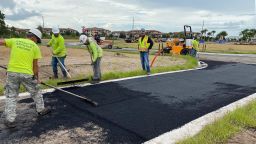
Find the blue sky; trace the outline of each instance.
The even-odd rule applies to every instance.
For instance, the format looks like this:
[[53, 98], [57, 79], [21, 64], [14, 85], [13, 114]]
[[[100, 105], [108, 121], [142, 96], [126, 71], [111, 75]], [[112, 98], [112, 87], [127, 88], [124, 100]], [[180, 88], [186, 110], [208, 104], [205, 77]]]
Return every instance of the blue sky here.
[[42, 24], [42, 16], [44, 17], [45, 23], [45, 27], [51, 27], [57, 25], [61, 27], [68, 27], [76, 29], [80, 31], [82, 26], [90, 27], [94, 26], [106, 28], [112, 30], [130, 30], [132, 27], [132, 19], [135, 18], [135, 29], [139, 29], [143, 27], [147, 29], [155, 29], [164, 32], [182, 31], [183, 25], [187, 24], [191, 25], [194, 31], [201, 31], [203, 21], [205, 21], [205, 26], [209, 31], [216, 30], [217, 32], [225, 30], [231, 35], [238, 35], [241, 30], [247, 28], [256, 28], [255, 2], [256, 0], [213, 0], [209, 1], [203, 0], [156, 0], [77, 0], [1, 0], [0, 8], [6, 15], [6, 21], [8, 25], [24, 28], [28, 28], [35, 27]]

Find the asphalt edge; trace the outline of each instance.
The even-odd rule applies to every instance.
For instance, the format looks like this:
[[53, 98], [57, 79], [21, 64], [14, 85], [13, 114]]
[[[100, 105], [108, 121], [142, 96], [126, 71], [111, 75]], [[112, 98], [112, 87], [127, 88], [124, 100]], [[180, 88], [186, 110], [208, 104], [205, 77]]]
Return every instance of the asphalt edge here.
[[[133, 77], [123, 78], [111, 80], [102, 81], [102, 82], [95, 84], [86, 83], [86, 84], [75, 85], [60, 87], [57, 88], [68, 88], [76, 86], [81, 87], [83, 87], [93, 85], [98, 85], [106, 83], [121, 81], [133, 79], [148, 77], [152, 77], [155, 76], [168, 74], [175, 73], [179, 73], [189, 71], [199, 70], [204, 69], [208, 67], [208, 64], [204, 62], [200, 61], [199, 63], [200, 63], [197, 68], [184, 70], [175, 71], [159, 73], [150, 75], [135, 76]], [[42, 95], [43, 94], [55, 91], [55, 89], [51, 89], [53, 88], [49, 89], [45, 89], [41, 90]], [[30, 94], [27, 92], [23, 93], [21, 93], [20, 92], [19, 97], [28, 97]], [[4, 96], [0, 96], [0, 100], [3, 100], [7, 98], [3, 95]]]
[[199, 133], [205, 126], [211, 124], [217, 120], [224, 117], [227, 113], [231, 112], [250, 103], [251, 101], [256, 100], [256, 93], [232, 103], [217, 110], [207, 114], [184, 125], [181, 127], [173, 130], [169, 132], [163, 134], [146, 142], [143, 143], [146, 144], [166, 144], [166, 143], [170, 144], [174, 144], [178, 142], [187, 138], [192, 137]]

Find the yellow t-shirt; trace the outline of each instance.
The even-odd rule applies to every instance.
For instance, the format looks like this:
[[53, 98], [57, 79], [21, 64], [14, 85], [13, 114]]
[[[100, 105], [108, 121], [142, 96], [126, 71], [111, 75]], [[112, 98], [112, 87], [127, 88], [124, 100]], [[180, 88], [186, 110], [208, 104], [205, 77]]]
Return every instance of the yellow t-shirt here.
[[58, 37], [56, 37], [53, 35], [52, 34], [52, 38], [49, 42], [48, 45], [52, 46], [53, 50], [53, 54], [58, 57], [63, 57], [67, 55], [65, 44], [64, 39], [60, 34]]
[[194, 49], [198, 51], [199, 47], [199, 42], [197, 40], [193, 40], [192, 43]]
[[10, 39], [5, 39], [6, 46], [10, 48], [11, 48], [10, 56], [9, 61], [8, 67], [7, 71], [10, 72], [22, 73], [27, 74], [34, 75], [33, 70], [33, 60], [42, 58], [40, 49], [37, 45], [37, 44], [32, 41], [33, 40], [18, 38], [14, 38]]

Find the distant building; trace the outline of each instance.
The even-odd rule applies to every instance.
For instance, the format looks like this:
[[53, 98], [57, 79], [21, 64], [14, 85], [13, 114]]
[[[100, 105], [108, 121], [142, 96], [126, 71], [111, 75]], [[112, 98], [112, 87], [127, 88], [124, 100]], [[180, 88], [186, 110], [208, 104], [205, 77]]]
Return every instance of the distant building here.
[[52, 28], [43, 28], [43, 33], [47, 33], [45, 34], [50, 35], [52, 31]]
[[78, 31], [70, 28], [60, 28], [60, 33], [65, 34], [66, 32], [70, 32], [72, 34], [80, 33]]
[[102, 36], [107, 36], [111, 34], [111, 31], [103, 28], [99, 28], [95, 27], [89, 28], [83, 27], [82, 32], [88, 35], [95, 35], [96, 33]]
[[[70, 28], [58, 28], [60, 29], [60, 33], [62, 34], [66, 34], [68, 31], [71, 35], [72, 34], [80, 33], [78, 31]], [[52, 30], [52, 28], [43, 28], [43, 32], [49, 35], [51, 34]]]
[[161, 38], [163, 33], [159, 31], [155, 30], [148, 30], [146, 31], [148, 35], [152, 36], [154, 38]]
[[239, 41], [240, 37], [238, 36], [229, 36], [226, 38], [233, 41], [234, 40]]
[[[146, 30], [146, 34], [152, 37], [153, 38], [158, 38], [162, 37], [162, 35], [163, 33], [159, 31], [155, 30]], [[141, 30], [130, 30], [132, 31], [128, 31], [127, 34], [127, 35], [131, 35], [135, 37], [135, 39], [140, 37]]]
[[29, 32], [29, 29], [22, 29], [20, 28], [10, 27], [9, 30], [11, 30], [13, 28], [15, 29], [16, 34], [20, 35], [25, 33]]

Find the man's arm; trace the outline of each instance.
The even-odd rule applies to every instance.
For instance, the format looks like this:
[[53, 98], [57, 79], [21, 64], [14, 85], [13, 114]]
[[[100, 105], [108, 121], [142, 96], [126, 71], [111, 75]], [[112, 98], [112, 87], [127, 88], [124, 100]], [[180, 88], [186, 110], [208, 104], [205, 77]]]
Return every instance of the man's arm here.
[[149, 38], [148, 41], [149, 44], [150, 42], [150, 45], [148, 49], [152, 49], [154, 43], [153, 42], [151, 38]]
[[4, 39], [0, 39], [0, 44], [1, 46], [5, 46], [6, 44], [5, 40]]
[[53, 46], [52, 45], [53, 38], [51, 36], [51, 40], [47, 43], [47, 47]]
[[38, 63], [38, 59], [34, 59], [33, 62], [33, 71], [35, 79], [39, 82], [38, 83], [40, 82], [39, 77], [39, 72]]

